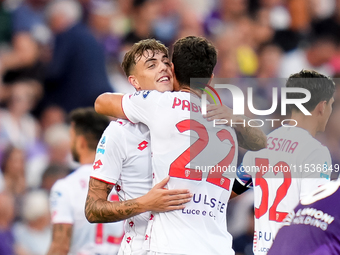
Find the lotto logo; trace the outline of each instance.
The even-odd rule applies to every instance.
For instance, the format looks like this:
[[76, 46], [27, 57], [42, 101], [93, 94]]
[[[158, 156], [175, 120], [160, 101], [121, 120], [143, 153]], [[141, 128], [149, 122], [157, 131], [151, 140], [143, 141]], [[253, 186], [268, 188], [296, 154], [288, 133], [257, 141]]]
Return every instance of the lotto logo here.
[[118, 193], [121, 189], [120, 185], [115, 185], [116, 190]]
[[148, 240], [148, 237], [150, 236], [146, 235], [145, 238], [145, 240]]
[[148, 142], [144, 140], [144, 141], [139, 144], [138, 149], [142, 151], [143, 150], [147, 147], [148, 143]]
[[153, 220], [154, 216], [152, 213], [150, 216], [150, 219], [148, 220]]
[[131, 237], [129, 237], [126, 239], [127, 243], [130, 243], [131, 239]]
[[133, 221], [130, 221], [129, 224], [130, 227], [133, 227], [134, 223]]
[[103, 165], [101, 161], [102, 160], [99, 160], [95, 162], [93, 166], [94, 171], [95, 170], [98, 169]]

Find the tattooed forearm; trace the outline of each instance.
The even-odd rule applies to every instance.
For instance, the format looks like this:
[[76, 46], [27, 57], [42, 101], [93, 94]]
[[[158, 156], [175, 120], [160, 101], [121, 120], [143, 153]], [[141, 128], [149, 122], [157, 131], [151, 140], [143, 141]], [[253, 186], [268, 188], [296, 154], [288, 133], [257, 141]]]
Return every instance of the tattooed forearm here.
[[267, 139], [266, 135], [263, 132], [260, 128], [247, 126], [247, 125], [249, 118], [244, 116], [245, 121], [246, 125], [245, 126], [241, 125], [235, 125], [235, 128], [237, 135], [239, 146], [245, 149], [255, 151], [262, 149], [266, 147]]
[[111, 202], [106, 200], [111, 191], [114, 186], [91, 178], [89, 184], [89, 189], [85, 207], [85, 215], [89, 222], [94, 223], [103, 223], [120, 221], [131, 217], [142, 212], [141, 205], [134, 199], [126, 201], [117, 201]]

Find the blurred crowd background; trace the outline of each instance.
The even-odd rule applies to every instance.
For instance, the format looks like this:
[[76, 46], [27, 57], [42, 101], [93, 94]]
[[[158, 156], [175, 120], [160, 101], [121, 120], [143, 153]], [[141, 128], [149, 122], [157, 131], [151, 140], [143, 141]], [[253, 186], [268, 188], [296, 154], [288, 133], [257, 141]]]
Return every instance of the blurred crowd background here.
[[[269, 109], [272, 101], [271, 94], [272, 88], [279, 85], [280, 81], [303, 69], [313, 69], [334, 78], [340, 78], [340, 0], [80, 0], [76, 1], [34, 0], [0, 0], [0, 196], [0, 255], [3, 243], [12, 243], [18, 255], [41, 255], [46, 253], [51, 240], [51, 227], [49, 219], [48, 193], [54, 182], [70, 173], [78, 165], [71, 160], [67, 114], [77, 107], [92, 106], [96, 97], [103, 92], [112, 91], [124, 93], [134, 92], [133, 87], [129, 85], [120, 65], [125, 53], [133, 43], [146, 38], [156, 38], [171, 48], [172, 43], [177, 39], [189, 35], [204, 36], [210, 39], [218, 49], [218, 63], [214, 72], [216, 78], [231, 78], [253, 88], [255, 101], [259, 102], [259, 108]], [[229, 203], [228, 226], [235, 239], [234, 247], [237, 254], [252, 254], [253, 219], [252, 194], [249, 192]], [[340, 90], [337, 90], [332, 114], [325, 134], [317, 136], [331, 151], [333, 164], [340, 163]]]

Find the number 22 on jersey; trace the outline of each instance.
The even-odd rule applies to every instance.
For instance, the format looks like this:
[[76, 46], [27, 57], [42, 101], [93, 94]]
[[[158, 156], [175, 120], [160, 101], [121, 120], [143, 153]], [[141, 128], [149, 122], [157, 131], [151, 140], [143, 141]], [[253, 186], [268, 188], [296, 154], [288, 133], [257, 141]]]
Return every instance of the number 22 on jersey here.
[[[186, 165], [193, 159], [201, 152], [205, 149], [209, 141], [209, 134], [204, 125], [194, 120], [187, 119], [180, 122], [175, 125], [180, 133], [190, 130], [194, 131], [198, 134], [199, 138], [174, 161], [170, 166], [169, 175], [172, 177], [187, 179], [198, 181], [202, 181], [202, 171], [196, 169], [186, 168]], [[222, 176], [223, 171], [211, 171], [211, 169], [216, 169], [217, 165], [228, 167], [232, 163], [235, 153], [235, 143], [233, 138], [229, 131], [222, 129], [217, 132], [216, 135], [222, 143], [225, 140], [229, 140], [232, 146], [229, 152], [215, 167], [211, 168], [207, 177], [206, 181], [213, 184], [228, 190], [230, 189], [230, 179]]]

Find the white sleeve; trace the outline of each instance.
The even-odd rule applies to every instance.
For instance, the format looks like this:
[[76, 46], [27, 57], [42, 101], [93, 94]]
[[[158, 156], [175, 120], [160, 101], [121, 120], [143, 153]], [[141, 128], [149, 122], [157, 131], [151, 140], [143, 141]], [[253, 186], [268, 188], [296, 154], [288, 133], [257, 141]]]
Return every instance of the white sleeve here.
[[157, 109], [157, 106], [161, 96], [163, 93], [156, 91], [148, 91], [139, 91], [131, 95], [127, 94], [123, 96], [122, 103], [122, 107], [125, 114], [129, 121], [133, 123], [137, 123], [141, 122], [147, 125], [152, 121], [151, 119]]
[[332, 164], [331, 157], [329, 151], [326, 147], [322, 147], [315, 150], [303, 161], [302, 166], [302, 178], [301, 183], [300, 200], [307, 195], [320, 186], [330, 181], [331, 173], [331, 168]]
[[73, 224], [75, 219], [74, 219], [72, 211], [72, 207], [67, 188], [66, 184], [64, 179], [60, 180], [58, 180], [53, 186], [51, 190], [50, 197], [50, 206], [52, 219], [51, 220], [52, 224], [62, 224], [64, 223], [69, 224]]
[[98, 144], [96, 151], [96, 155], [95, 160], [90, 176], [95, 179], [96, 179], [112, 184], [116, 184], [120, 176], [122, 170], [123, 162], [126, 158], [126, 148], [125, 136], [123, 130], [125, 128], [116, 122], [111, 122], [104, 132]]

